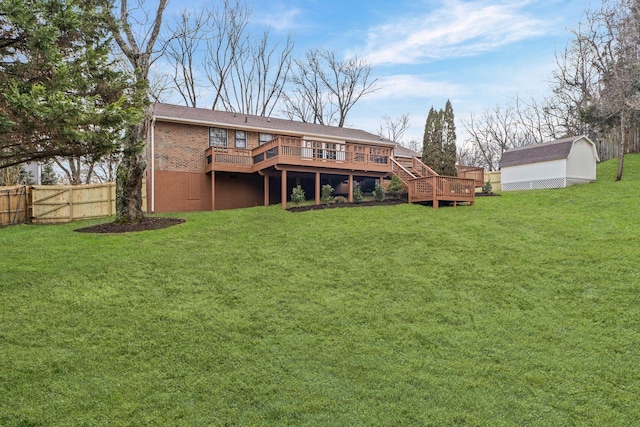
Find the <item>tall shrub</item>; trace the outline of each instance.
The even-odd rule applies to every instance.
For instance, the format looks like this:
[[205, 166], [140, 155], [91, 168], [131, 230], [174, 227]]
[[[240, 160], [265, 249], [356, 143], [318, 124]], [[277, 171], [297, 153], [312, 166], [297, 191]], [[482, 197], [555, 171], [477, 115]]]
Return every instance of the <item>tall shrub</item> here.
[[332, 198], [331, 194], [332, 194], [334, 190], [332, 186], [328, 184], [322, 186], [321, 193], [321, 202], [326, 205], [330, 204], [332, 200]]
[[397, 200], [404, 191], [404, 187], [403, 189], [402, 183], [398, 175], [394, 175], [392, 178], [388, 188], [388, 192], [391, 196], [393, 198]]

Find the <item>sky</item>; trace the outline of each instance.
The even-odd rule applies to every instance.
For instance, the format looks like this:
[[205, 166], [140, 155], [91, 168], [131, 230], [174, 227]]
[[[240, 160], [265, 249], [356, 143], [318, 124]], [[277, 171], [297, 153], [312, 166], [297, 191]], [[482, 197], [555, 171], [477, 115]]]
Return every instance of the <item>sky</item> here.
[[355, 56], [365, 59], [373, 68], [372, 75], [378, 79], [379, 90], [358, 102], [347, 118], [347, 126], [377, 133], [385, 115], [394, 119], [405, 113], [409, 114], [411, 125], [403, 139], [422, 141], [425, 121], [430, 108], [443, 109], [447, 99], [451, 100], [455, 115], [459, 146], [464, 145], [465, 133], [461, 122], [471, 115], [479, 115], [487, 108], [498, 105], [505, 105], [516, 96], [539, 99], [550, 92], [549, 85], [551, 74], [556, 67], [555, 54], [563, 50], [571, 38], [571, 29], [576, 27], [586, 9], [598, 6], [597, 0], [412, 0], [246, 0], [252, 9], [251, 21], [254, 28], [270, 27], [272, 36], [285, 38], [290, 33], [295, 40], [295, 57], [302, 57], [308, 48], [322, 48], [334, 51], [343, 59]]

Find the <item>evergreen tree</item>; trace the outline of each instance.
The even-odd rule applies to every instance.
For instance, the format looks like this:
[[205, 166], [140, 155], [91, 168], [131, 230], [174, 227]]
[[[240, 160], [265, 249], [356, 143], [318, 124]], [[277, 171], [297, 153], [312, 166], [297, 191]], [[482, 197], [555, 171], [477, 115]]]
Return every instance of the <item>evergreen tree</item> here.
[[434, 170], [437, 174], [448, 176], [458, 176], [455, 165], [456, 161], [456, 135], [453, 109], [450, 101], [448, 100], [444, 110], [441, 109], [436, 111], [432, 106], [427, 117], [423, 141], [422, 161]]
[[451, 102], [447, 100], [442, 117], [442, 130], [443, 134], [442, 139], [442, 161], [440, 174], [448, 176], [457, 176], [456, 161], [456, 133], [454, 119], [454, 114]]
[[139, 109], [129, 107], [127, 92], [131, 83], [127, 75], [117, 70], [111, 55], [111, 41], [105, 15], [111, 6], [109, 0], [0, 0], [0, 94], [0, 167], [14, 165], [29, 161], [59, 157], [88, 156], [98, 158], [118, 147], [120, 135], [126, 122], [139, 118]]
[[392, 178], [387, 191], [389, 195], [391, 195], [393, 199], [398, 199], [403, 192], [404, 192], [404, 187], [403, 189], [402, 183], [398, 175], [394, 175]]
[[423, 142], [422, 161], [437, 172], [439, 171], [441, 163], [442, 143], [442, 114], [431, 107], [428, 114], [425, 127]]
[[41, 178], [41, 185], [58, 185], [58, 178], [53, 167], [52, 163], [49, 161], [44, 163], [42, 167]]

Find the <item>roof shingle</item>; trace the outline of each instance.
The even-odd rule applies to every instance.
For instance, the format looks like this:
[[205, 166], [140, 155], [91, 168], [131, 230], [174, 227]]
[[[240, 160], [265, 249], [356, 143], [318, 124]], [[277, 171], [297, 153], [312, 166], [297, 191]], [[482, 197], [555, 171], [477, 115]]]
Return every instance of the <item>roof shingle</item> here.
[[544, 143], [514, 148], [504, 152], [500, 164], [501, 168], [506, 167], [564, 159], [568, 158], [574, 142], [584, 137], [582, 136], [575, 136]]
[[224, 126], [270, 133], [284, 133], [292, 135], [315, 137], [323, 137], [356, 142], [365, 142], [369, 144], [393, 145], [393, 143], [368, 132], [358, 129], [328, 126], [283, 119], [265, 117], [245, 114], [182, 106], [160, 103], [155, 103], [153, 110], [153, 114], [157, 120], [196, 123], [207, 126]]

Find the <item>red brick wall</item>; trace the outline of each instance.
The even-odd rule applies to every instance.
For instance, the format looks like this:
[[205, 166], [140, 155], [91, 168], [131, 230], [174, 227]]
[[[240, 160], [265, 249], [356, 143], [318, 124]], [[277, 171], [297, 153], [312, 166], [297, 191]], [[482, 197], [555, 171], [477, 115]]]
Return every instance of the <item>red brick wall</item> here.
[[[155, 208], [154, 212], [158, 213], [167, 212], [181, 212], [211, 210], [211, 176], [203, 173], [172, 172], [156, 170], [155, 175]], [[147, 205], [149, 211], [151, 211], [151, 185], [147, 185], [148, 194]]]
[[215, 195], [216, 199], [216, 210], [261, 206], [264, 204], [264, 184], [263, 177], [257, 173], [249, 174], [220, 172], [216, 172], [216, 191]]
[[[208, 127], [180, 124], [160, 122], [156, 122], [154, 131], [155, 143], [154, 142], [155, 158], [155, 167], [156, 171], [173, 171], [199, 173], [204, 173], [206, 161], [205, 156], [205, 151], [208, 147]], [[150, 157], [151, 151], [149, 146], [147, 152]]]

